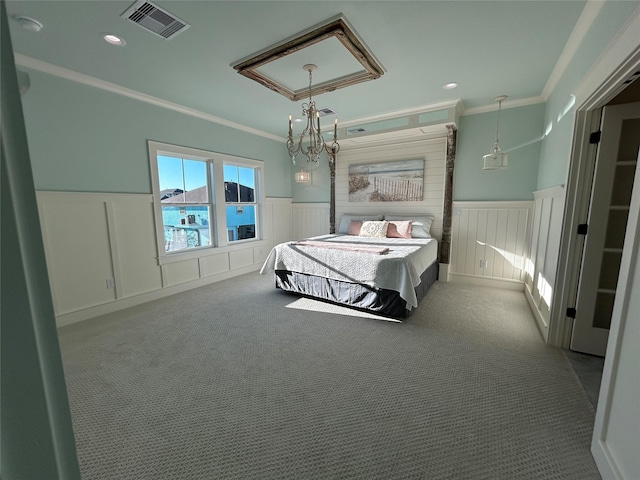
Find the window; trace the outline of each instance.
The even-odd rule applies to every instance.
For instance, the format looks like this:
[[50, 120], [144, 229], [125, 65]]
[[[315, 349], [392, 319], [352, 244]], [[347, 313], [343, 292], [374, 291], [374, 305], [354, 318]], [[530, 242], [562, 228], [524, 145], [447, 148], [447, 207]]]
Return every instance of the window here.
[[153, 186], [154, 206], [156, 218], [158, 245], [160, 257], [166, 257], [175, 253], [210, 249], [259, 239], [259, 230], [261, 214], [261, 194], [262, 162], [209, 152], [153, 142], [149, 142], [149, 152]]
[[158, 154], [157, 159], [157, 165], [165, 252], [170, 252], [201, 247], [212, 246], [211, 223], [210, 175], [208, 173], [208, 161], [202, 160], [190, 159]]
[[256, 169], [242, 166], [225, 163], [223, 167], [224, 175], [225, 203], [225, 209], [226, 227], [228, 234], [228, 238], [229, 242], [255, 238], [256, 232], [256, 196], [255, 192], [256, 178]]

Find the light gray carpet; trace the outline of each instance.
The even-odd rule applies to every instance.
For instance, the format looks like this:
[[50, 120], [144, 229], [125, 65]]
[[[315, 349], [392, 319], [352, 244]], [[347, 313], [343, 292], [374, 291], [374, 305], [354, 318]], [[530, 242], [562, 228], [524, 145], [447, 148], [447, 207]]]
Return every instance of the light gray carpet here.
[[354, 314], [346, 309], [290, 295], [275, 289], [273, 277], [254, 273], [60, 329], [60, 337], [83, 479], [595, 479], [599, 477], [589, 451], [594, 412], [562, 350], [544, 346], [522, 293], [436, 282], [412, 318], [400, 324]]

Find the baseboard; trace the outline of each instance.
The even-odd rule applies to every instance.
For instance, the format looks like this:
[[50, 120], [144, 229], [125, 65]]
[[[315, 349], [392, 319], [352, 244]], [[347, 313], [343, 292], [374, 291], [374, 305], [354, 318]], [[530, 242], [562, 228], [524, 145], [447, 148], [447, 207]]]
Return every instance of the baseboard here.
[[449, 281], [453, 283], [463, 283], [481, 286], [485, 286], [489, 287], [520, 291], [524, 290], [524, 283], [518, 281], [507, 279], [503, 279], [492, 277], [483, 277], [449, 272]]
[[438, 281], [443, 282], [449, 282], [449, 278], [450, 264], [446, 264], [440, 263], [439, 266], [439, 272]]
[[259, 270], [263, 264], [255, 264], [225, 272], [221, 274], [202, 278], [138, 295], [124, 298], [104, 304], [56, 316], [56, 327], [61, 327], [107, 314], [176, 294], [229, 279], [244, 274]]
[[545, 321], [528, 287], [526, 285], [524, 289], [525, 296], [527, 300], [533, 315], [536, 321], [536, 323], [545, 342], [548, 343], [548, 333], [549, 335], [548, 325]]

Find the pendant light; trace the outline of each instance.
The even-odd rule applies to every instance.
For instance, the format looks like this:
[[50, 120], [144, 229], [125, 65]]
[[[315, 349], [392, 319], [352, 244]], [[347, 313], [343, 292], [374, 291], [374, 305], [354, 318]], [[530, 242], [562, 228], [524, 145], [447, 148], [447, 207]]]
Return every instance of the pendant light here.
[[498, 113], [497, 118], [495, 142], [491, 152], [483, 156], [483, 170], [490, 170], [507, 168], [508, 162], [508, 155], [500, 149], [499, 142], [499, 119], [502, 103], [507, 97], [506, 95], [502, 95], [495, 98], [495, 101], [498, 102]]

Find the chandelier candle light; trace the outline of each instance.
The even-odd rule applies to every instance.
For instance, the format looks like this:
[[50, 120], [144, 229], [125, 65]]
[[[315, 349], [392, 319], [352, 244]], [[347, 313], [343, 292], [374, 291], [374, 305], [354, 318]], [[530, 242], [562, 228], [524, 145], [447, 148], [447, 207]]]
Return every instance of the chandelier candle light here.
[[[293, 140], [292, 116], [289, 114], [289, 125], [287, 145], [288, 151], [294, 165], [296, 156], [300, 154], [304, 155], [307, 159], [307, 169], [315, 168], [319, 163], [319, 156], [325, 150], [329, 155], [329, 161], [333, 162], [340, 147], [337, 141], [337, 118], [334, 122], [333, 142], [330, 145], [326, 143], [321, 133], [320, 122], [320, 116], [311, 95], [312, 76], [312, 72], [318, 68], [315, 64], [307, 64], [302, 68], [309, 73], [309, 102], [302, 104], [302, 112], [305, 117], [306, 115], [307, 125], [299, 137], [297, 144]], [[301, 167], [301, 172], [304, 172], [304, 163]], [[298, 179], [298, 173], [295, 178]]]
[[488, 154], [483, 156], [483, 170], [489, 170], [506, 168], [508, 164], [508, 156], [506, 152], [501, 151], [499, 144], [499, 138], [498, 134], [499, 130], [499, 117], [502, 103], [507, 97], [506, 95], [502, 95], [495, 98], [495, 101], [498, 102], [498, 110], [495, 142], [492, 151]]

